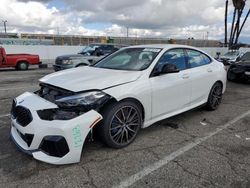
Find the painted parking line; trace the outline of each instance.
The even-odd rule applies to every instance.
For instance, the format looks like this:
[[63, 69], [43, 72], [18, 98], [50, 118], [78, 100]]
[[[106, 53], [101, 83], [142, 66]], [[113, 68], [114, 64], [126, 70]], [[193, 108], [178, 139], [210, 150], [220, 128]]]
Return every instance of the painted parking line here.
[[0, 91], [13, 90], [25, 89], [30, 88], [39, 87], [36, 85], [32, 86], [20, 87], [16, 87], [4, 88], [0, 88]]
[[11, 115], [9, 114], [2, 114], [1, 116], [0, 114], [0, 118], [9, 117]]
[[166, 156], [162, 159], [144, 168], [144, 169], [137, 173], [129, 177], [123, 181], [117, 186], [113, 186], [116, 188], [123, 188], [128, 187], [132, 185], [146, 176], [162, 167], [166, 165], [173, 160], [179, 156], [190, 150], [198, 145], [212, 137], [220, 132], [225, 129], [237, 122], [243, 118], [249, 115], [250, 115], [250, 110], [245, 113], [241, 115], [238, 116], [232, 120], [227, 123], [223, 125], [218, 127], [215, 131], [209, 133], [207, 136], [195, 139], [194, 141], [181, 148], [174, 152], [169, 155]]

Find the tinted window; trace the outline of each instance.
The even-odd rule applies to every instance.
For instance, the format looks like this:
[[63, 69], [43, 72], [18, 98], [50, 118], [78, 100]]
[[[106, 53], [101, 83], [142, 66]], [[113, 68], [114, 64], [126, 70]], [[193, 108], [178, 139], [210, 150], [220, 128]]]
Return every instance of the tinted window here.
[[165, 53], [160, 59], [158, 63], [157, 68], [159, 70], [161, 70], [165, 64], [172, 64], [176, 65], [179, 70], [183, 70], [186, 69], [186, 60], [184, 51], [181, 49], [174, 49], [172, 50], [171, 50]]
[[244, 61], [250, 61], [250, 52], [246, 52], [242, 57], [241, 60]]
[[206, 64], [207, 64], [211, 63], [211, 59], [207, 56], [204, 54], [202, 54], [204, 60]]
[[200, 66], [209, 64], [211, 61], [211, 59], [205, 55], [200, 52], [193, 50], [187, 50], [189, 63], [190, 68], [198, 67]]

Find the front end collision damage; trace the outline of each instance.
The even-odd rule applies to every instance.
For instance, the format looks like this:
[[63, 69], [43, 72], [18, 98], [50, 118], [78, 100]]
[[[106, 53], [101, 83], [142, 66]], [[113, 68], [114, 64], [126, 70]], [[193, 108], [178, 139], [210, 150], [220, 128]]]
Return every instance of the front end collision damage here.
[[[24, 152], [32, 155], [36, 159], [47, 163], [59, 165], [62, 164], [67, 164], [76, 163], [80, 161], [81, 154], [84, 142], [87, 136], [96, 124], [102, 120], [102, 116], [98, 111], [113, 98], [110, 96], [103, 100], [102, 103], [98, 103], [98, 107], [94, 106], [90, 106], [86, 109], [62, 109], [56, 104], [40, 96], [39, 96], [39, 91], [35, 93], [26, 92], [15, 99], [12, 108], [11, 125], [11, 138], [17, 146], [20, 149]], [[19, 111], [15, 113], [15, 107], [26, 109], [30, 112], [32, 119], [25, 127], [22, 121], [21, 124], [18, 115]], [[42, 113], [40, 112], [48, 112], [46, 113]], [[78, 111], [83, 110], [85, 111]]]

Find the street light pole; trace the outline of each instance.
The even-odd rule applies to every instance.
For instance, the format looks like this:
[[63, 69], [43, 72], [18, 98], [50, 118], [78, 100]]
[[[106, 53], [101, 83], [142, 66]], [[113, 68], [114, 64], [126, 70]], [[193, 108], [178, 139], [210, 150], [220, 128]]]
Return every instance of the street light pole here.
[[6, 25], [7, 21], [8, 20], [3, 20], [5, 33], [7, 33]]

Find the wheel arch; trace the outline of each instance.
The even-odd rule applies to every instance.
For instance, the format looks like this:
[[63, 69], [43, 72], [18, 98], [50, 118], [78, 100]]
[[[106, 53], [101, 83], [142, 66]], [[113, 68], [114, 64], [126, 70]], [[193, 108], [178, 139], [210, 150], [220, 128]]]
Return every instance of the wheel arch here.
[[27, 59], [18, 59], [16, 62], [16, 66], [20, 65], [19, 64], [24, 62], [27, 63], [28, 66], [30, 63]]
[[103, 105], [98, 111], [102, 112], [106, 107], [114, 103], [124, 102], [126, 101], [133, 102], [141, 108], [142, 118], [143, 122], [145, 119], [145, 110], [143, 105], [138, 99], [131, 97], [124, 98], [119, 100], [119, 101], [116, 99], [112, 97], [112, 98]]
[[129, 98], [125, 98], [119, 101], [120, 102], [128, 101], [133, 102], [138, 105], [141, 109], [142, 115], [142, 119], [144, 122], [145, 116], [145, 112], [143, 104], [137, 99], [132, 97], [127, 97]]
[[223, 89], [224, 92], [225, 87], [224, 89], [224, 85], [222, 81], [221, 80], [217, 80], [214, 84], [218, 83], [221, 84], [221, 85]]
[[224, 92], [224, 85], [222, 81], [220, 80], [216, 80], [218, 81], [215, 81], [211, 87], [207, 96], [207, 100], [208, 100], [210, 93], [213, 87], [216, 83], [219, 83], [222, 87]]

